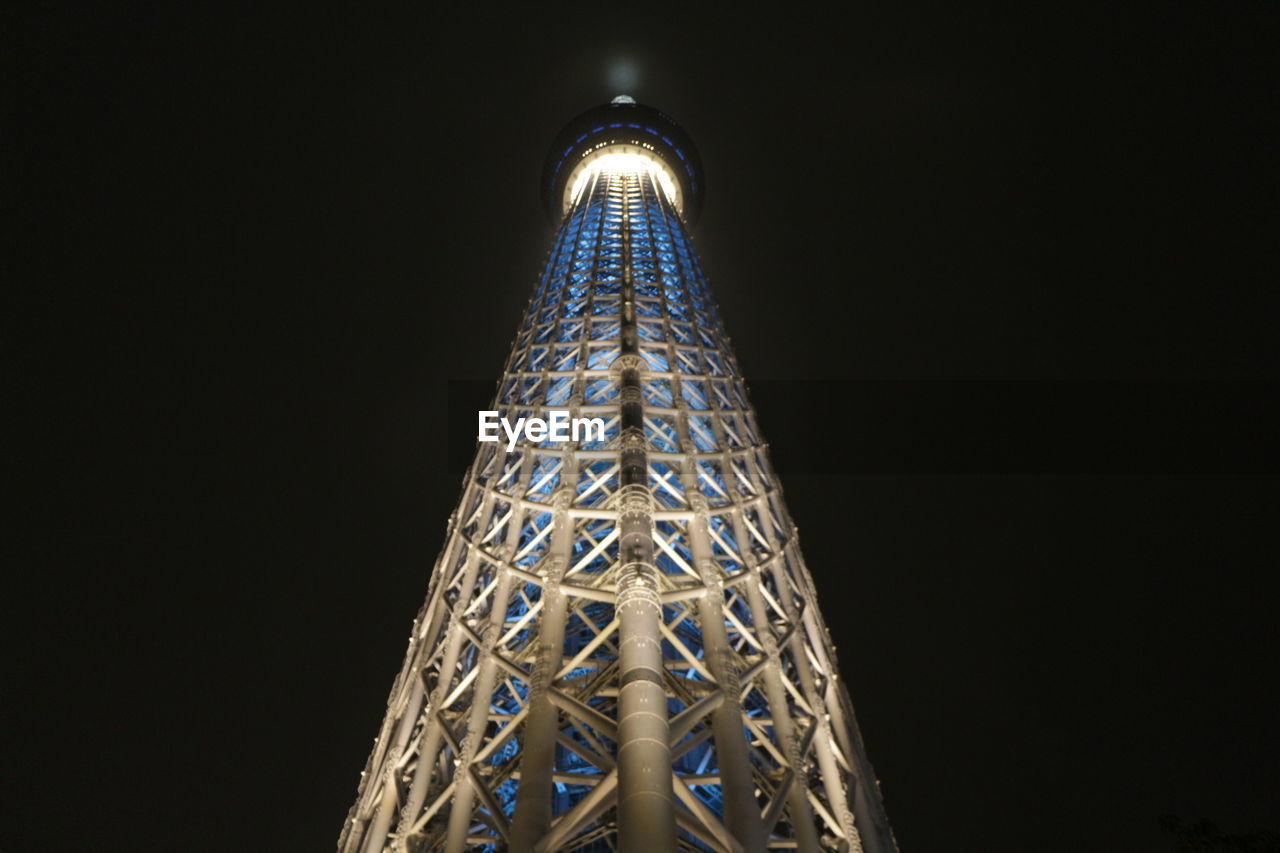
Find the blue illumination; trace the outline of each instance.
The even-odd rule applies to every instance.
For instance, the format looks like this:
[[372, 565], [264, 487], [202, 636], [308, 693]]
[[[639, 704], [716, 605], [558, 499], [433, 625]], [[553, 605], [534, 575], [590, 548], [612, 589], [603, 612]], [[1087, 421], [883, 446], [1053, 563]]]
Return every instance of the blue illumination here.
[[[654, 374], [646, 378], [642, 394], [654, 409], [673, 409], [682, 403], [693, 410], [684, 427], [659, 410], [646, 418], [645, 438], [657, 453], [699, 452], [697, 486], [712, 507], [725, 506], [733, 473], [722, 460], [734, 437], [718, 437], [713, 418], [701, 412], [736, 407], [735, 390], [727, 385], [717, 392], [703, 374], [729, 377], [717, 340], [723, 329], [679, 215], [650, 179], [627, 195], [603, 182], [594, 183], [563, 219], [521, 333], [522, 349], [511, 369], [520, 375], [503, 383], [499, 400], [517, 414], [533, 414], [538, 406], [616, 406], [619, 385], [607, 371], [618, 356], [624, 262], [629, 260], [641, 354]], [[527, 463], [520, 453], [499, 454], [500, 469], [491, 475], [502, 494], [548, 510], [519, 513], [512, 561], [523, 570], [538, 571], [551, 548], [552, 498], [562, 487], [572, 490], [578, 507], [601, 507], [620, 486], [614, 459], [581, 458], [570, 482], [555, 456], [537, 456]], [[565, 615], [564, 653], [567, 661], [595, 643], [590, 652], [563, 676], [569, 683], [591, 684], [616, 661], [616, 644], [596, 640], [615, 617], [612, 604], [586, 600]], [[567, 567], [579, 584], [614, 567], [620, 556], [615, 520], [607, 518], [577, 520]], [[598, 778], [605, 771], [584, 757], [602, 749], [612, 757], [618, 745], [585, 723], [564, 721], [554, 758], [555, 772]], [[661, 520], [654, 529], [666, 545], [653, 558], [663, 573], [677, 580], [696, 563], [684, 524]], [[506, 610], [509, 625], [534, 614], [514, 638], [518, 645], [537, 642], [540, 585], [526, 582]], [[682, 465], [655, 459], [650, 464], [650, 486], [662, 507], [683, 507]], [[713, 739], [704, 737], [680, 756], [674, 769], [697, 779], [714, 779], [718, 771]], [[691, 610], [666, 606], [663, 613], [679, 643], [701, 661], [703, 637]], [[710, 520], [713, 556], [726, 572], [737, 568], [738, 547], [731, 525], [713, 513]], [[529, 685], [512, 677], [495, 689], [490, 700], [496, 714], [514, 718], [528, 700]], [[562, 815], [591, 792], [592, 785], [555, 782], [552, 813]], [[669, 672], [695, 690], [707, 677], [666, 642]], [[505, 768], [520, 760], [521, 737], [517, 734], [485, 759], [493, 768]], [[712, 813], [723, 816], [723, 796], [718, 784], [693, 783], [690, 788]], [[495, 805], [509, 822], [514, 812], [518, 780], [507, 779], [495, 790]], [[606, 425], [606, 439], [583, 444], [584, 451], [613, 447], [620, 434], [617, 418]], [[747, 713], [764, 717], [769, 710], [757, 690], [744, 699]], [[740, 600], [731, 605], [736, 619], [751, 625], [750, 609]], [[614, 699], [601, 695], [588, 704], [612, 716]], [[661, 141], [685, 159], [670, 141], [648, 127], [626, 124]], [[576, 848], [584, 851], [612, 849], [607, 838]], [[686, 709], [684, 700], [670, 699], [672, 716]], [[706, 848], [681, 831], [688, 849]], [[576, 379], [574, 371], [584, 366], [597, 373]], [[738, 425], [730, 412], [722, 413], [721, 423]], [[686, 734], [690, 744], [703, 732]]]

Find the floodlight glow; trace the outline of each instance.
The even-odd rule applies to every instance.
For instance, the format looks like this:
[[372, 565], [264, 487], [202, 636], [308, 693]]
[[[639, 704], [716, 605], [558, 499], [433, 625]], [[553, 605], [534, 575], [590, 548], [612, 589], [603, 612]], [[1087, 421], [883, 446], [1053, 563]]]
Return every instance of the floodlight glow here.
[[640, 69], [638, 63], [628, 57], [617, 57], [610, 65], [607, 76], [610, 86], [616, 91], [627, 91], [635, 89], [640, 82]]
[[604, 148], [583, 160], [575, 169], [565, 201], [566, 207], [574, 205], [595, 176], [606, 173], [650, 175], [654, 179], [670, 203], [678, 209], [682, 208], [679, 185], [672, 173], [663, 162], [644, 153], [636, 146], [623, 145]]

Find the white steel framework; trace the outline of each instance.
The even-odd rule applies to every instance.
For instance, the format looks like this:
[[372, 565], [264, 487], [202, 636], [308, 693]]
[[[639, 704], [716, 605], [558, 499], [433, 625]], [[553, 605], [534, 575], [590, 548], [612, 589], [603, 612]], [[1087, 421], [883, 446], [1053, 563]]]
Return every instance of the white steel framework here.
[[607, 421], [605, 439], [583, 443], [479, 444], [379, 733], [339, 843], [342, 853], [385, 851], [633, 851], [896, 850], [805, 564], [732, 352], [693, 251], [675, 197], [651, 166], [612, 156], [579, 181], [510, 355], [493, 408], [512, 421], [557, 409]]

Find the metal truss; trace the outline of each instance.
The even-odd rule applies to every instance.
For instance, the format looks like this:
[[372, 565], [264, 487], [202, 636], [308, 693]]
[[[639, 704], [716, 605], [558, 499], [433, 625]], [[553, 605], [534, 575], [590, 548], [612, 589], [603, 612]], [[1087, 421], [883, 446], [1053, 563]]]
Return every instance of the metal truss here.
[[398, 678], [339, 844], [340, 851], [705, 851], [824, 850], [885, 853], [896, 849], [806, 566], [732, 352], [679, 215], [648, 172], [600, 170], [566, 215], [504, 371], [494, 407], [511, 420], [559, 409], [607, 421], [605, 440], [575, 443], [480, 444]]

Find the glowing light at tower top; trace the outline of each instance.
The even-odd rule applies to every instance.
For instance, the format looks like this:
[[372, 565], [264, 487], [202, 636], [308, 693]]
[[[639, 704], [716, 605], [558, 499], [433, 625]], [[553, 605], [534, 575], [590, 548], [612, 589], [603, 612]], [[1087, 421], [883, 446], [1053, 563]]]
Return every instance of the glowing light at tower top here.
[[609, 103], [592, 108], [573, 119], [560, 133], [553, 144], [544, 167], [543, 184], [544, 202], [550, 219], [558, 223], [589, 187], [593, 178], [606, 172], [649, 175], [665, 197], [688, 226], [696, 223], [705, 195], [705, 181], [698, 152], [688, 134], [673, 120], [659, 110], [638, 103], [630, 95], [620, 94]]
[[575, 203], [592, 180], [603, 173], [618, 173], [633, 172], [651, 175], [669, 200], [678, 210], [682, 210], [682, 201], [678, 182], [674, 174], [663, 162], [641, 148], [627, 145], [614, 145], [604, 147], [583, 160], [575, 169], [570, 179], [570, 188], [565, 198], [565, 210]]

